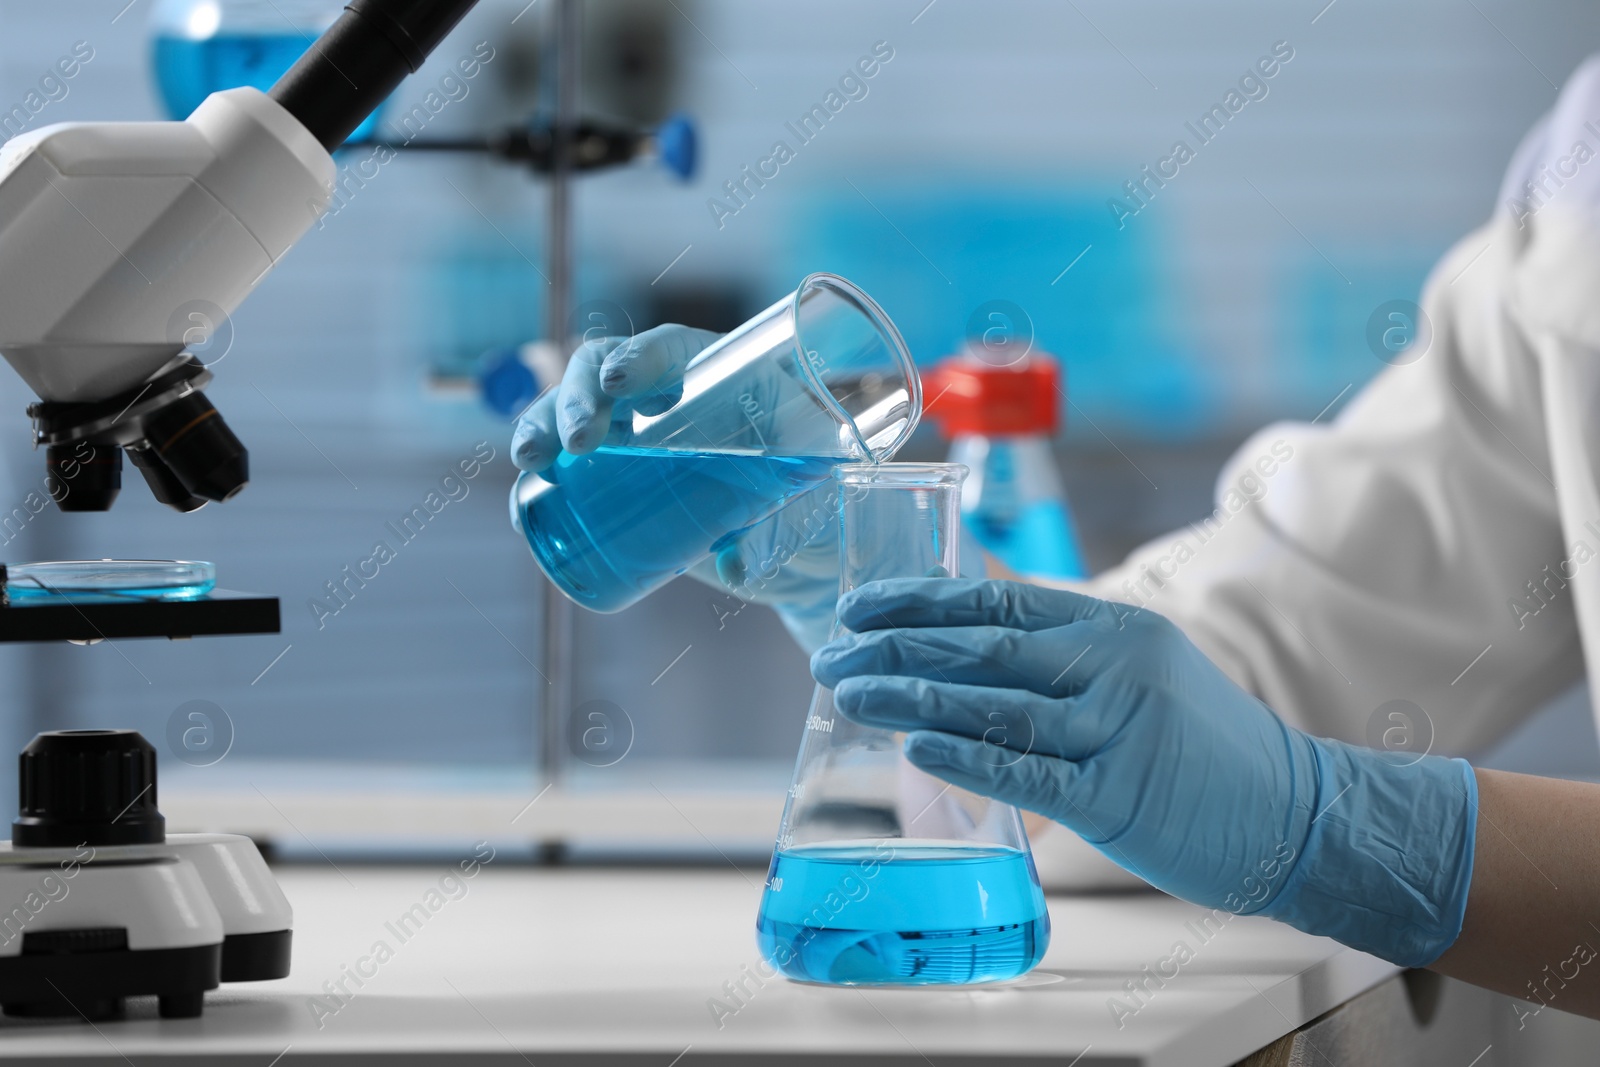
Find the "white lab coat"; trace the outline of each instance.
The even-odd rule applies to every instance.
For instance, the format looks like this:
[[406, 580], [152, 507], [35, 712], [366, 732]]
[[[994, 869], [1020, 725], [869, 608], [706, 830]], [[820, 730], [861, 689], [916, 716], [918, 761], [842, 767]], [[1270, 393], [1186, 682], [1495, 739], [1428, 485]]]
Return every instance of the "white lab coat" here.
[[[1218, 481], [1217, 512], [1209, 522], [1154, 540], [1089, 584], [1089, 592], [1168, 615], [1231, 676], [1291, 722], [1317, 735], [1373, 744], [1395, 723], [1383, 706], [1401, 699], [1420, 706], [1433, 731], [1432, 751], [1468, 755], [1485, 749], [1600, 660], [1600, 157], [1574, 162], [1576, 141], [1599, 155], [1600, 79], [1600, 62], [1592, 59], [1573, 76], [1554, 109], [1520, 147], [1492, 221], [1462, 240], [1435, 266], [1420, 302], [1432, 326], [1431, 344], [1413, 363], [1387, 367], [1326, 424], [1282, 423], [1261, 430], [1232, 457]], [[1562, 167], [1535, 210], [1512, 213], [1506, 202], [1542, 164]], [[1041, 849], [1041, 868], [1061, 868], [1056, 846]]]
[[[1219, 478], [1218, 512], [1209, 523], [1153, 541], [1091, 584], [1101, 596], [1147, 606], [1175, 620], [1229, 674], [1289, 720], [1318, 735], [1369, 742], [1374, 712], [1392, 699], [1411, 700], [1433, 721], [1436, 750], [1466, 755], [1483, 749], [1600, 660], [1600, 216], [1590, 192], [1600, 188], [1600, 158], [1600, 96], [1600, 64], [1593, 59], [1574, 75], [1552, 113], [1524, 140], [1492, 221], [1461, 241], [1435, 266], [1420, 301], [1432, 327], [1432, 341], [1415, 361], [1383, 369], [1328, 425], [1282, 423], [1264, 428], [1238, 451]], [[1505, 201], [1543, 161], [1556, 167], [1564, 158], [1565, 185], [1513, 215]]]
[[1231, 459], [1219, 481], [1217, 519], [1149, 543], [1091, 585], [1096, 594], [1149, 607], [1173, 619], [1229, 674], [1293, 723], [1319, 735], [1364, 742], [1372, 713], [1394, 698], [1413, 701], [1432, 719], [1439, 748], [1460, 754], [1480, 750], [1582, 674], [1585, 650], [1600, 663], [1600, 436], [1600, 234], [1553, 202], [1522, 231], [1504, 215], [1464, 239], [1443, 258], [1426, 285], [1422, 306], [1433, 326], [1432, 346], [1414, 363], [1386, 368], [1329, 425], [1277, 424], [1260, 431]]

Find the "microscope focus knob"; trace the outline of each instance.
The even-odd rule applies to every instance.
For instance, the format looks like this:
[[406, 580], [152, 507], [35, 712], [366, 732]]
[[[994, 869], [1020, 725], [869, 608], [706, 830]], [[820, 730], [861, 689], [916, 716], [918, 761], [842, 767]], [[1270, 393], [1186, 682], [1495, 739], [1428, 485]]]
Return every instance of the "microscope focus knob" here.
[[13, 843], [20, 847], [75, 847], [83, 843], [95, 846], [160, 843], [165, 840], [165, 821], [156, 804], [156, 752], [136, 730], [56, 730], [38, 734], [19, 756], [19, 815], [13, 824]]

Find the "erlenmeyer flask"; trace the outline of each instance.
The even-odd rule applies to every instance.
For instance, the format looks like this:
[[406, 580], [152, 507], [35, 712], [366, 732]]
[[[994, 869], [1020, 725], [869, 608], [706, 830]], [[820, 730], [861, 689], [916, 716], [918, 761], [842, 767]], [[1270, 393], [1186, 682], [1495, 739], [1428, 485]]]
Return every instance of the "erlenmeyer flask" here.
[[[913, 767], [901, 753], [902, 734], [856, 725], [835, 712], [831, 691], [818, 686], [813, 697], [756, 925], [760, 950], [773, 967], [792, 979], [840, 985], [909, 985], [998, 981], [1023, 975], [1040, 961], [1050, 938], [1048, 914], [1020, 816], [1015, 808], [956, 788]], [[842, 592], [879, 578], [958, 575], [961, 484], [968, 470], [962, 465], [896, 463], [836, 468], [841, 516]], [[1016, 759], [996, 746], [995, 760]]]

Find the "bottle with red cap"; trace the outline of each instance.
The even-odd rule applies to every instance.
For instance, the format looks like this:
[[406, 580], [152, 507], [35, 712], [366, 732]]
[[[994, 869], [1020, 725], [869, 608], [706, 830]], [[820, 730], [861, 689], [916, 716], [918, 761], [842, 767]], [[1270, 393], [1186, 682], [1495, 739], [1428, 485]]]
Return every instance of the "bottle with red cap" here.
[[969, 352], [943, 360], [924, 375], [925, 417], [932, 419], [951, 442], [950, 459], [971, 469], [962, 496], [963, 522], [983, 547], [1009, 568], [1021, 574], [1070, 579], [1087, 576], [1071, 513], [1052, 454], [1051, 441], [1059, 430], [1062, 398], [1059, 362], [1040, 352], [1001, 365]]

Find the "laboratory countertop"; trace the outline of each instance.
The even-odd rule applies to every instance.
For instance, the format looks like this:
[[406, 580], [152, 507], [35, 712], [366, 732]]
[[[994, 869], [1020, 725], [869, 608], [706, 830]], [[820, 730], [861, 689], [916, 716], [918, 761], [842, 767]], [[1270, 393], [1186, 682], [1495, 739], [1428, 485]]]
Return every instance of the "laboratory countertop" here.
[[1260, 918], [1230, 917], [1203, 925], [1206, 910], [1153, 893], [1050, 898], [1053, 940], [1038, 971], [1000, 986], [866, 990], [827, 988], [761, 978], [752, 928], [763, 875], [752, 871], [657, 868], [518, 868], [490, 863], [465, 880], [456, 867], [287, 867], [277, 873], [295, 909], [294, 973], [280, 981], [226, 986], [208, 996], [202, 1019], [160, 1020], [149, 997], [131, 1002], [127, 1019], [110, 1022], [15, 1020], [0, 1021], [0, 1056], [63, 1064], [228, 1064], [288, 1067], [309, 1064], [619, 1064], [688, 1067], [697, 1062], [966, 1064], [1229, 1065], [1397, 973], [1388, 963]]

